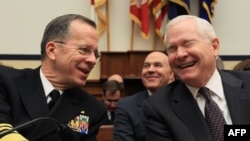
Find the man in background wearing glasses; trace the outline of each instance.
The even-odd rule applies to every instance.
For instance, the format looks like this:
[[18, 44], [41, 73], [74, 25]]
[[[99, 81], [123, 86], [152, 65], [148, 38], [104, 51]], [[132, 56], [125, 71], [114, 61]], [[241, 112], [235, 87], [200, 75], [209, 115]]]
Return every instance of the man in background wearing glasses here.
[[15, 131], [0, 138], [10, 140], [11, 136], [16, 137], [12, 140], [25, 140], [21, 137], [34, 141], [57, 141], [70, 140], [75, 141], [79, 140], [90, 141], [96, 141], [96, 135], [106, 115], [105, 107], [93, 97], [86, 92], [82, 90], [91, 71], [99, 58], [98, 49], [98, 38], [95, 23], [89, 19], [83, 16], [74, 14], [67, 14], [53, 19], [46, 27], [41, 44], [41, 66], [35, 69], [25, 69], [19, 70], [12, 68], [0, 66], [0, 133], [41, 117], [49, 117], [57, 121], [64, 126], [63, 131], [58, 131], [58, 126], [50, 120], [37, 122], [31, 126]]

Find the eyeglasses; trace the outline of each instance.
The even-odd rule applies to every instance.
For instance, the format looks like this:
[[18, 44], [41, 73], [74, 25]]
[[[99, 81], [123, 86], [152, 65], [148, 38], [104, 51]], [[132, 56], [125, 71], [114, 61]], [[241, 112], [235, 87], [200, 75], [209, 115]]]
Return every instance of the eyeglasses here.
[[[97, 60], [101, 59], [100, 58], [100, 55], [98, 51], [96, 50], [92, 50], [90, 47], [86, 46], [82, 45], [84, 46], [79, 46], [76, 48], [80, 54], [86, 56], [90, 56], [93, 52], [96, 59]], [[60, 41], [53, 41], [56, 43], [67, 45], [71, 45], [72, 44], [68, 44], [64, 42]]]
[[111, 103], [117, 104], [119, 100], [113, 100], [105, 99], [105, 102], [109, 104], [113, 104]]

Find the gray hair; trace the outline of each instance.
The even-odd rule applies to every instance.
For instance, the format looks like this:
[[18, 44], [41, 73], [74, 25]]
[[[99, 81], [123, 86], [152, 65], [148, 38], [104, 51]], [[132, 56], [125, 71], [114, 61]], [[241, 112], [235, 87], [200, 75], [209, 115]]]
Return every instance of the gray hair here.
[[83, 21], [83, 22], [88, 24], [95, 28], [96, 28], [96, 23], [90, 19], [81, 15], [75, 14], [68, 14], [64, 15], [57, 17], [50, 22], [46, 27], [44, 31], [43, 37], [41, 43], [41, 57], [42, 61], [44, 59], [46, 54], [45, 53], [45, 49], [46, 45], [49, 41], [56, 40], [62, 40], [67, 39], [70, 35], [70, 23], [75, 20], [79, 20]]
[[168, 42], [167, 39], [167, 33], [171, 28], [171, 27], [180, 22], [184, 20], [190, 19], [194, 20], [194, 21], [197, 26], [197, 31], [206, 41], [210, 42], [212, 38], [213, 39], [216, 38], [216, 34], [214, 29], [212, 25], [207, 21], [204, 19], [200, 18], [196, 16], [190, 15], [181, 15], [173, 19], [169, 22], [168, 23], [166, 27], [166, 33], [164, 39], [166, 43]]

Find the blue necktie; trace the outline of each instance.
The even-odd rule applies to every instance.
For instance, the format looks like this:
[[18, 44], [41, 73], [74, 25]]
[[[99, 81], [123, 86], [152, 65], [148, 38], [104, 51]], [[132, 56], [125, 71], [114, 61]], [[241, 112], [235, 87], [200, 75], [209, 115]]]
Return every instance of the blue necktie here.
[[226, 122], [222, 113], [220, 109], [216, 103], [211, 97], [209, 93], [209, 89], [205, 87], [203, 87], [199, 89], [199, 93], [204, 96], [205, 100], [206, 98], [205, 109], [205, 119], [211, 132], [212, 136], [214, 140], [215, 141], [223, 141], [224, 139], [224, 126], [226, 123]]

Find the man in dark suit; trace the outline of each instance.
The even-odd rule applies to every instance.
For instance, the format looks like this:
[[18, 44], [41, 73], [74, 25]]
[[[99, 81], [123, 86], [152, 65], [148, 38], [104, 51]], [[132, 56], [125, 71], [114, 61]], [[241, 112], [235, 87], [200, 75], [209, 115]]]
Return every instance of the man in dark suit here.
[[[212, 141], [223, 140], [223, 130], [224, 124], [250, 124], [250, 72], [242, 72], [224, 71], [216, 69], [216, 59], [219, 53], [219, 41], [211, 24], [205, 20], [195, 16], [187, 15], [182, 15], [174, 19], [168, 23], [165, 38], [169, 60], [169, 63], [178, 80], [166, 86], [148, 99], [145, 102], [143, 106], [143, 112], [145, 116], [146, 132], [147, 130], [146, 141]], [[213, 113], [208, 112], [209, 104], [210, 103], [214, 102], [212, 110], [216, 112], [223, 119], [221, 125], [210, 129], [215, 118], [209, 118]], [[206, 87], [209, 93], [210, 101], [204, 96], [204, 93], [198, 89]], [[219, 137], [214, 135], [214, 129], [218, 132], [215, 133], [220, 133]]]
[[151, 95], [155, 93], [160, 88], [174, 80], [174, 76], [170, 68], [167, 55], [164, 53], [159, 51], [155, 51], [148, 54], [145, 59], [144, 62], [141, 74], [142, 81], [144, 86], [145, 86], [146, 90], [137, 93], [131, 96], [126, 97], [120, 100], [117, 107], [116, 112], [116, 116], [114, 126], [114, 141], [145, 141], [145, 133], [146, 135], [144, 124], [142, 118], [142, 107], [143, 101]]
[[[89, 19], [80, 15], [72, 14], [67, 14], [53, 19], [46, 27], [41, 44], [41, 66], [35, 69], [22, 69], [22, 70], [1, 66], [0, 67], [0, 130], [10, 129], [16, 126], [21, 125], [35, 119], [42, 117], [49, 117], [66, 126], [65, 130], [61, 132], [57, 131], [57, 125], [50, 121], [45, 121], [37, 122], [31, 126], [18, 130], [19, 134], [11, 133], [0, 139], [11, 139], [11, 136], [14, 136], [12, 140], [25, 140], [21, 137], [34, 141], [57, 141], [70, 140], [75, 141], [79, 140], [90, 141], [95, 141], [100, 126], [105, 118], [105, 107], [98, 102], [97, 100], [82, 89], [86, 82], [87, 77], [99, 58], [98, 51], [98, 38], [95, 23]], [[57, 90], [58, 99], [54, 106], [49, 109], [49, 104], [54, 100], [50, 93], [53, 90]]]
[[117, 104], [120, 99], [122, 95], [123, 89], [122, 84], [115, 80], [108, 80], [103, 84], [102, 88], [103, 94], [103, 102], [105, 105], [107, 110], [106, 119], [103, 123], [105, 125], [113, 125], [115, 117], [116, 107], [117, 109]]

